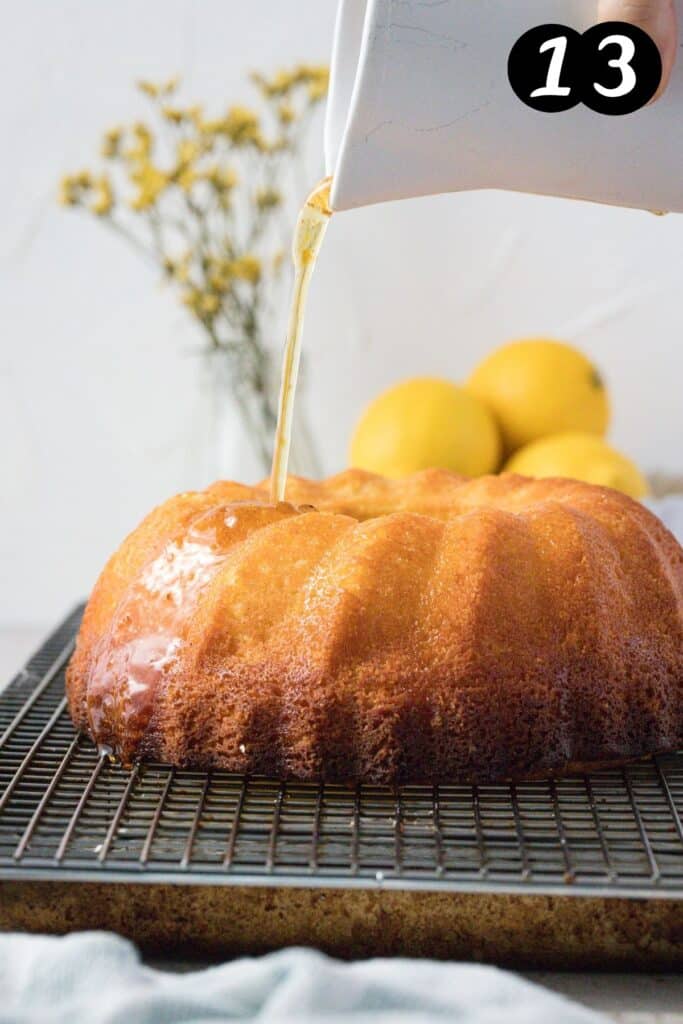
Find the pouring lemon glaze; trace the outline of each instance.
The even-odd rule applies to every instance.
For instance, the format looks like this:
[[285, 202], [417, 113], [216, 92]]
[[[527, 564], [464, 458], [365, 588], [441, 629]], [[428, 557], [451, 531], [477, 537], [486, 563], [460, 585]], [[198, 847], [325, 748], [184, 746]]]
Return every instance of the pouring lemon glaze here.
[[[683, 158], [683, 140], [678, 129], [683, 98], [683, 65], [674, 66], [678, 16], [683, 14], [683, 0], [648, 0], [636, 9], [636, 24], [653, 37], [661, 53], [662, 73], [655, 100], [667, 89], [664, 100], [628, 115], [610, 118], [610, 131], [604, 131], [604, 119], [582, 103], [562, 112], [561, 131], [555, 118], [532, 111], [520, 101], [508, 80], [509, 48], [538, 22], [537, 4], [530, 0], [511, 5], [501, 0], [475, 6], [467, 0], [412, 6], [406, 14], [401, 0], [339, 0], [325, 129], [325, 153], [328, 176], [312, 190], [299, 215], [292, 244], [295, 276], [285, 347], [271, 478], [271, 502], [285, 499], [293, 414], [307, 295], [312, 273], [332, 212], [389, 200], [476, 189], [497, 188], [642, 208], [657, 214], [683, 210], [683, 180], [677, 172]], [[586, 3], [578, 0], [549, 0], [543, 11], [545, 21], [580, 33], [596, 22], [632, 17], [634, 5], [615, 0]], [[622, 82], [631, 70], [624, 50], [619, 58], [608, 63], [622, 71]], [[642, 150], [648, 159], [633, 159]]]

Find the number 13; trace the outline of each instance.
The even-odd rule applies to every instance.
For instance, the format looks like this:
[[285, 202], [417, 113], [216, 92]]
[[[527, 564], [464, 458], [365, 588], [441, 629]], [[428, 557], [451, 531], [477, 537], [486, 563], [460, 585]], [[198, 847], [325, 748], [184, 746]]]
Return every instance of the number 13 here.
[[[605, 98], [615, 99], [629, 95], [637, 85], [637, 77], [631, 64], [636, 52], [635, 43], [626, 35], [612, 34], [601, 41], [597, 50], [602, 51], [608, 46], [617, 44], [620, 48], [619, 56], [608, 61], [608, 66], [621, 72], [621, 82], [616, 87], [607, 87], [596, 81], [592, 83], [596, 92]], [[545, 84], [530, 93], [530, 98], [549, 96], [569, 96], [571, 91], [570, 87], [560, 85], [561, 78], [568, 41], [566, 36], [558, 36], [548, 40], [541, 45], [539, 52], [542, 54], [552, 50], [552, 54]]]

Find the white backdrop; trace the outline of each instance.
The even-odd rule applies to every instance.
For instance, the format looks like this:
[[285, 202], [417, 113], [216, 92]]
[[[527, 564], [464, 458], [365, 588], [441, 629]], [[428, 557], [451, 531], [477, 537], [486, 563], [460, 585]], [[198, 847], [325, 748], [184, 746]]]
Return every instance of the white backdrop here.
[[[89, 221], [55, 206], [56, 183], [62, 172], [90, 163], [103, 128], [141, 113], [132, 81], [182, 73], [187, 96], [220, 104], [250, 98], [244, 71], [328, 59], [335, 0], [117, 0], [27, 0], [20, 4], [3, 0], [0, 62], [0, 623], [43, 623], [55, 618], [86, 592], [108, 552], [150, 507], [174, 491], [206, 483], [200, 452], [202, 411], [195, 352], [200, 341], [182, 310], [123, 244]], [[402, 376], [430, 373], [462, 378], [487, 350], [515, 336], [545, 332], [570, 339], [590, 352], [605, 373], [614, 395], [614, 439], [648, 469], [682, 470], [683, 409], [680, 380], [683, 362], [683, 219], [532, 197], [482, 193], [408, 202], [339, 215], [331, 225], [312, 292], [307, 328], [310, 410], [329, 472], [342, 468], [349, 431], [364, 402]]]

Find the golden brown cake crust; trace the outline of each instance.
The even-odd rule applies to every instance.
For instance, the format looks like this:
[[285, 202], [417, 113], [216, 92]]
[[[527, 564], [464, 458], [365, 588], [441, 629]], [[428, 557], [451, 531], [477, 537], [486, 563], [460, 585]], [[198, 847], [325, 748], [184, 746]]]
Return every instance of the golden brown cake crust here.
[[565, 771], [574, 764], [622, 760], [683, 746], [683, 549], [647, 509], [616, 492], [568, 480], [531, 481], [511, 474], [470, 480], [432, 469], [399, 482], [352, 470], [320, 483], [290, 478], [287, 504], [270, 506], [265, 485], [251, 488], [228, 482], [177, 496], [150, 514], [109, 560], [90, 598], [66, 680], [73, 722], [128, 761], [142, 756], [180, 764], [307, 779], [386, 782], [492, 781]]

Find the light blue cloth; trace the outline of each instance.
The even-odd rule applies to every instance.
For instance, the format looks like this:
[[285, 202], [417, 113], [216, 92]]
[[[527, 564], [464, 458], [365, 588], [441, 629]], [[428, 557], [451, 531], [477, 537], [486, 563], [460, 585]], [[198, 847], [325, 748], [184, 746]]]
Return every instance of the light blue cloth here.
[[0, 1021], [4, 1024], [187, 1024], [238, 1021], [357, 1024], [550, 1024], [605, 1024], [605, 1018], [510, 973], [488, 966], [394, 959], [340, 963], [311, 950], [291, 949], [254, 959], [241, 959], [221, 966], [184, 974], [165, 973], [142, 965], [136, 949], [128, 942], [109, 933], [81, 932], [63, 938], [20, 935], [0, 935]]

